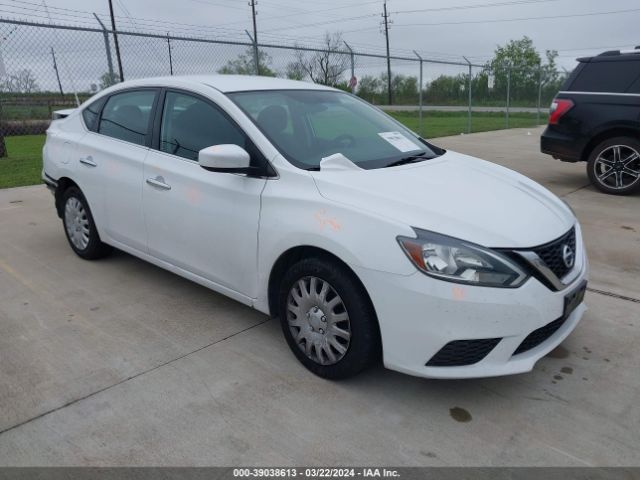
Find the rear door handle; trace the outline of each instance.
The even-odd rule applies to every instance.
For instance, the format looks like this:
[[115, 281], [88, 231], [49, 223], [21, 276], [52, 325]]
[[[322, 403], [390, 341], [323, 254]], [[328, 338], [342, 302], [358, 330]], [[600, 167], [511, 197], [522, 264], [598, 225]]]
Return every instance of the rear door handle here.
[[159, 176], [155, 178], [150, 178], [146, 179], [146, 183], [155, 187], [166, 190], [170, 190], [171, 186], [168, 184], [164, 182], [164, 178], [160, 176]]
[[81, 163], [87, 166], [94, 167], [98, 166], [96, 165], [98, 164], [94, 162], [92, 157], [90, 154], [89, 156], [80, 158], [79, 161]]

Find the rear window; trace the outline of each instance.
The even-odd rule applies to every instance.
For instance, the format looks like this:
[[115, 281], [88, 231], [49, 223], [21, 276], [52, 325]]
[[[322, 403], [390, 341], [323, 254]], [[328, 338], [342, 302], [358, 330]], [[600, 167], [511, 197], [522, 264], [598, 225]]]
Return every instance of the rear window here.
[[640, 61], [619, 60], [615, 61], [602, 59], [581, 64], [574, 72], [567, 83], [571, 91], [598, 92], [627, 93], [629, 89], [640, 76]]

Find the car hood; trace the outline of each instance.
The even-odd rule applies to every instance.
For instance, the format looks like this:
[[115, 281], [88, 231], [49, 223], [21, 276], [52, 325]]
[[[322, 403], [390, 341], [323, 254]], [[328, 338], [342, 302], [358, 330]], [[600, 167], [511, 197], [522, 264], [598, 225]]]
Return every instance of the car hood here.
[[575, 217], [569, 208], [558, 198], [542, 186], [515, 172], [492, 163], [454, 152], [448, 151], [440, 157], [402, 166], [369, 170], [357, 169], [329, 169], [312, 173], [320, 194], [330, 200], [352, 206], [410, 226], [433, 231], [490, 247], [503, 248], [523, 248], [541, 245], [562, 236], [575, 224]]

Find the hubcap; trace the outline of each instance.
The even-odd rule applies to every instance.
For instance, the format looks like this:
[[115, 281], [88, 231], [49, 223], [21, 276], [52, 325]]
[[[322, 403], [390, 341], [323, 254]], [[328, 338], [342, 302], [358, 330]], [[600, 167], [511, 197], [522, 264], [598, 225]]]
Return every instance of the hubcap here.
[[89, 221], [83, 205], [76, 197], [70, 197], [65, 204], [65, 227], [70, 240], [75, 247], [80, 250], [85, 250], [89, 242]]
[[292, 335], [301, 351], [310, 359], [319, 364], [324, 365], [335, 364], [343, 358], [349, 347], [351, 332], [349, 318], [346, 308], [341, 298], [329, 283], [317, 277], [310, 276], [302, 278], [291, 287], [287, 301], [287, 320]]
[[604, 186], [615, 189], [624, 189], [636, 183], [640, 178], [640, 154], [634, 149], [626, 145], [615, 145], [607, 148], [600, 153], [595, 162], [595, 172], [597, 180]]

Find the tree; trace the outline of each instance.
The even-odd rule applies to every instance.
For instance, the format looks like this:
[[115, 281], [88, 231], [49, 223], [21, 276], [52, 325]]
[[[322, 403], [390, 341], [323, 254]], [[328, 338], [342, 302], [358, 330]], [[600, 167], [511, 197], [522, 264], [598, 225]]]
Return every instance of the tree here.
[[99, 81], [99, 89], [101, 90], [109, 87], [119, 82], [119, 76], [114, 73], [106, 72], [100, 76]]
[[287, 65], [285, 74], [288, 79], [295, 80], [304, 80], [306, 73], [302, 66], [299, 62], [292, 62]]
[[[380, 104], [386, 102], [388, 97], [387, 92], [387, 73], [381, 73], [378, 77], [368, 76], [362, 77], [359, 82], [357, 91], [357, 95], [365, 99], [370, 102]], [[398, 74], [392, 74], [392, 79], [391, 83], [396, 103], [405, 104], [415, 104], [418, 100], [418, 81], [417, 77]]]
[[28, 69], [22, 69], [15, 73], [8, 75], [1, 85], [2, 90], [11, 93], [33, 93], [39, 91], [39, 87], [33, 73]]
[[357, 95], [362, 98], [372, 103], [376, 103], [380, 94], [382, 90], [382, 87], [380, 78], [369, 75], [366, 75], [361, 78], [358, 83], [357, 91]]
[[430, 82], [426, 90], [427, 100], [432, 103], [463, 103], [468, 97], [468, 91], [465, 93], [467, 86], [468, 76], [464, 74], [459, 74], [455, 76], [442, 75]]
[[341, 82], [342, 77], [346, 71], [350, 68], [350, 55], [343, 51], [344, 43], [342, 38], [342, 34], [338, 32], [331, 34], [327, 32], [324, 37], [322, 49], [319, 51], [311, 52], [300, 50], [296, 50], [295, 56], [296, 60], [287, 66], [287, 75], [290, 79], [294, 74], [297, 79], [309, 79], [315, 83], [331, 86], [338, 86]]
[[483, 73], [493, 73], [495, 77], [495, 90], [501, 96], [505, 93], [510, 76], [510, 95], [512, 100], [526, 100], [531, 101], [536, 98], [540, 80], [545, 84], [557, 85], [560, 75], [557, 70], [556, 61], [558, 54], [554, 49], [545, 51], [546, 62], [543, 66], [542, 58], [534, 46], [532, 40], [525, 35], [522, 39], [509, 41], [506, 45], [496, 48], [493, 59], [486, 66]]
[[[249, 47], [245, 53], [241, 54], [235, 59], [230, 61], [218, 71], [218, 73], [225, 74], [256, 75], [256, 68], [254, 51], [254, 47]], [[272, 60], [270, 56], [265, 52], [261, 50], [258, 50], [258, 58], [259, 68], [258, 75], [265, 76], [275, 77], [276, 73], [270, 67]]]

